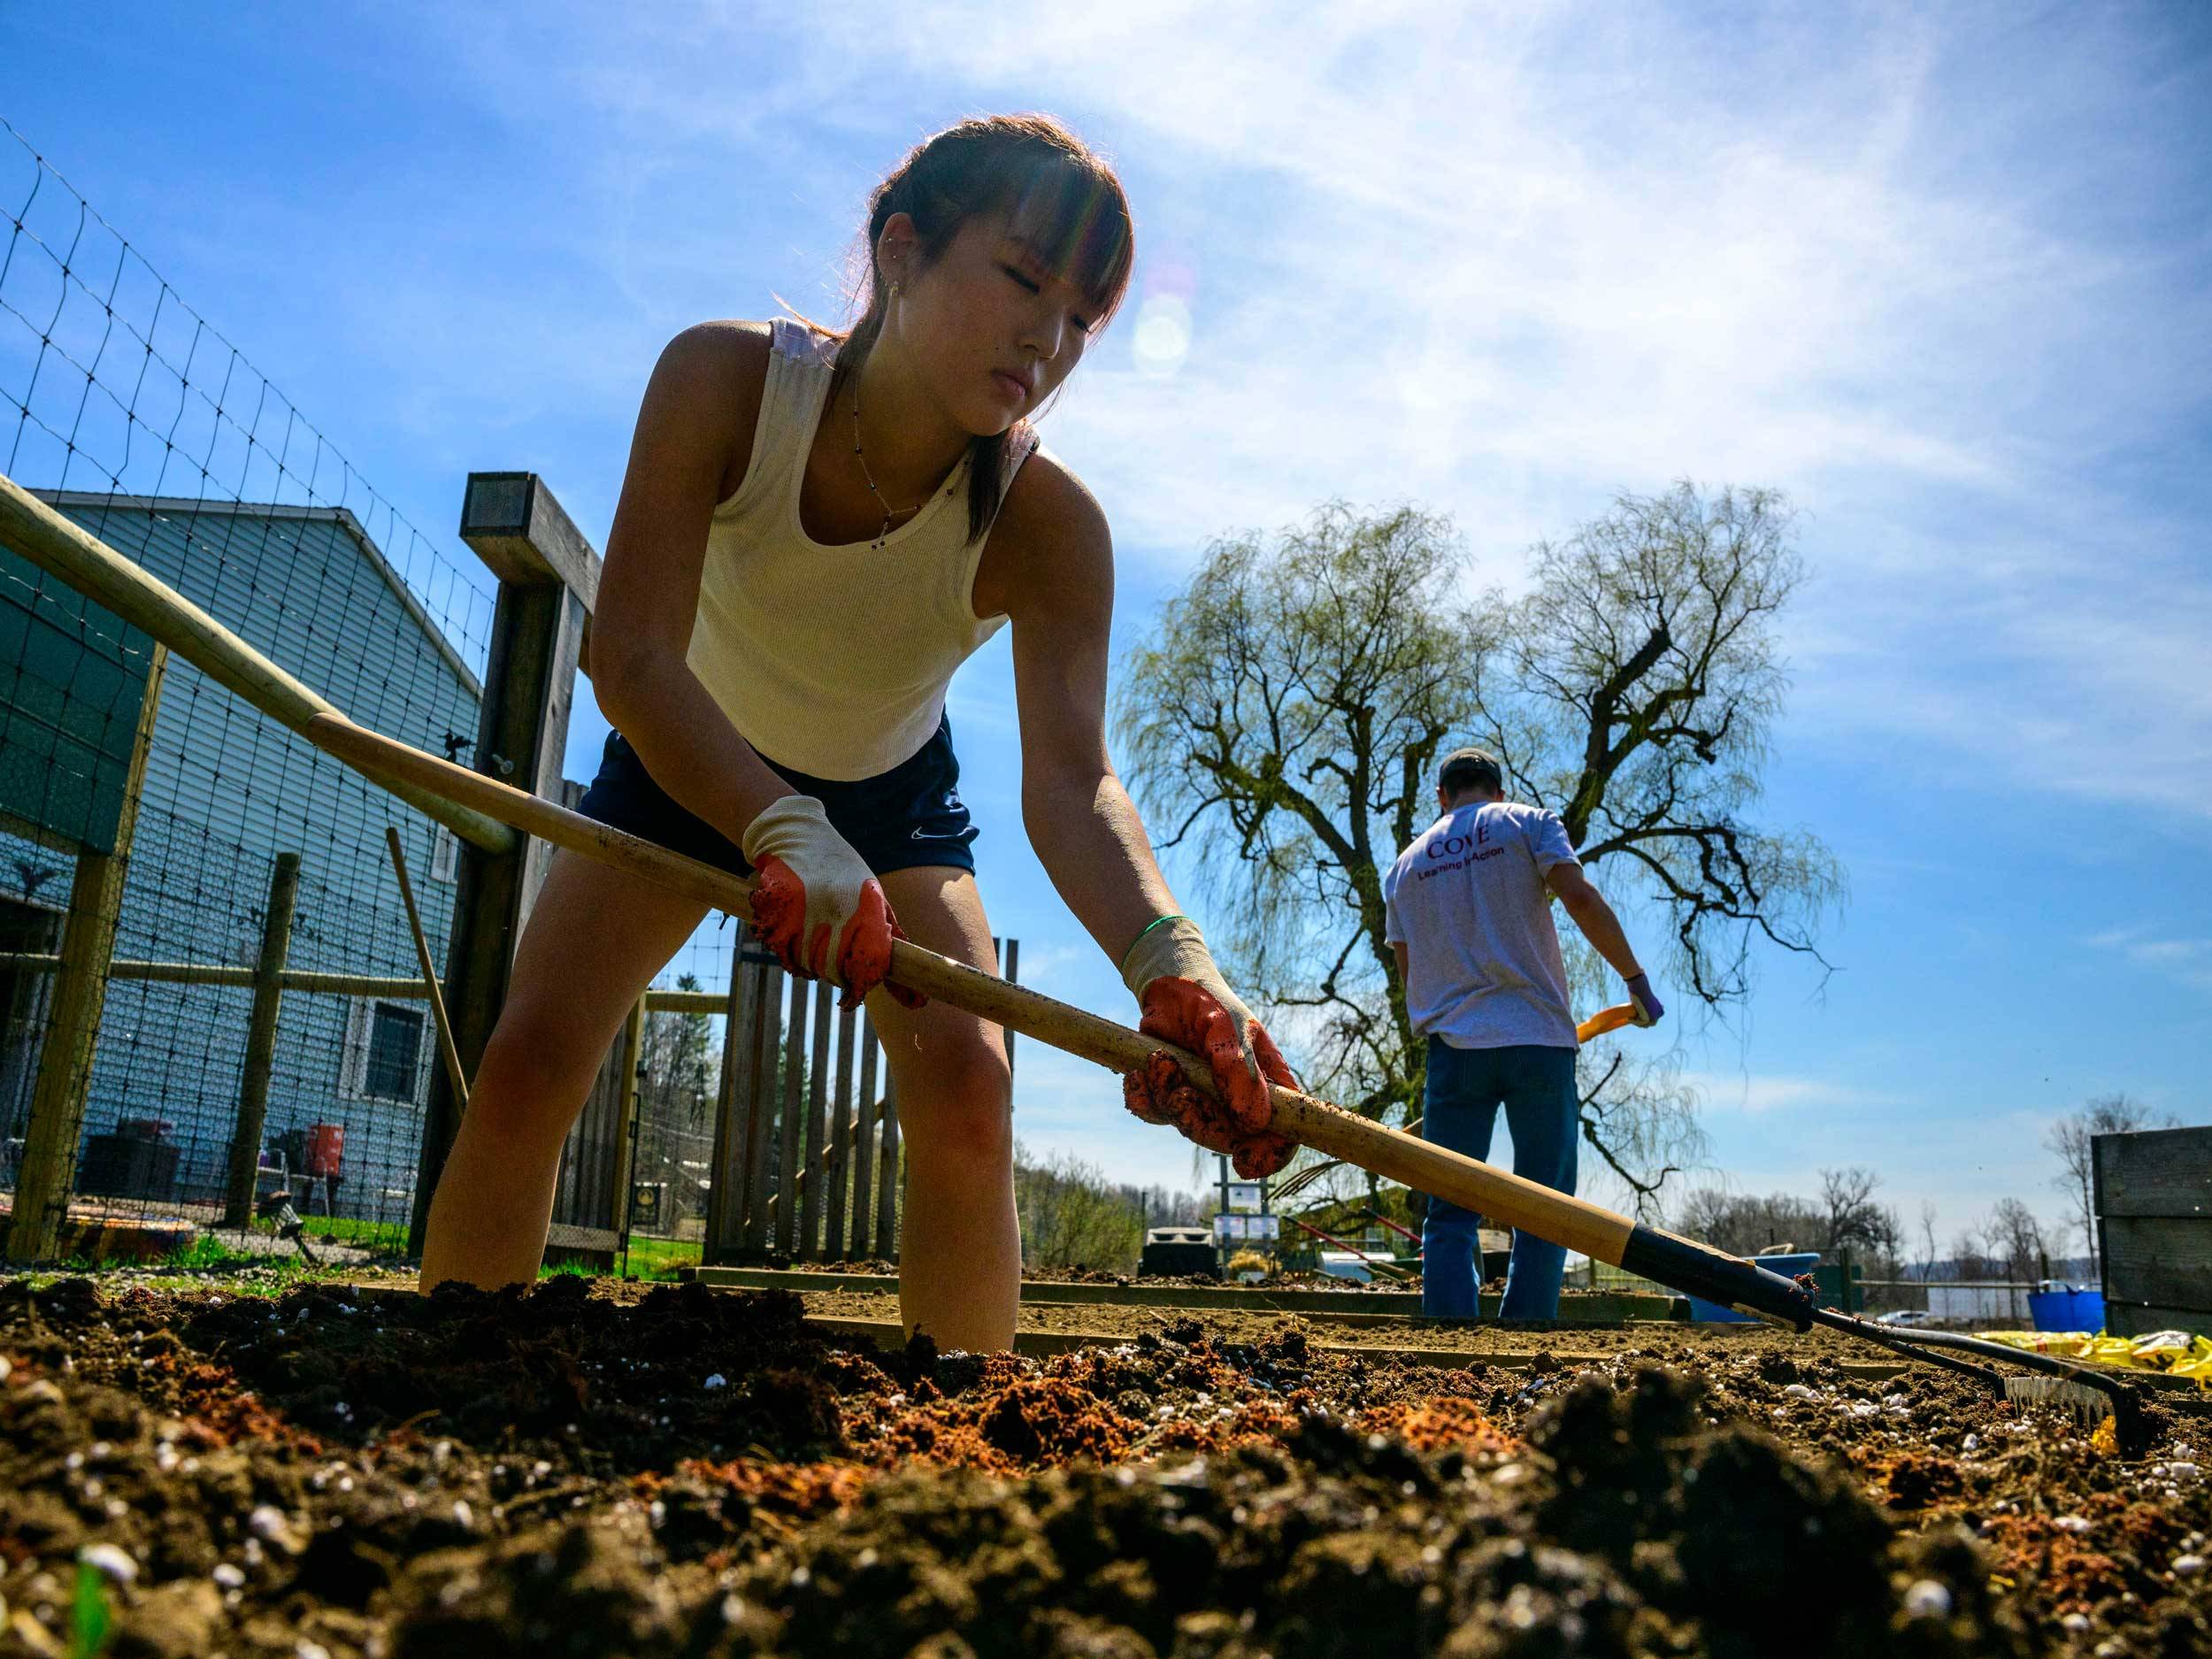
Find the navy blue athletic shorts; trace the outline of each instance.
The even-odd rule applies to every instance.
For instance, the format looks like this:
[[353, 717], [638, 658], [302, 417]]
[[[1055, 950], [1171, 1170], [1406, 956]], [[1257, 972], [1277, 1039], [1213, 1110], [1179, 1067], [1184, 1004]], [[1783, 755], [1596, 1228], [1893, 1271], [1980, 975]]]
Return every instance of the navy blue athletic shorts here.
[[[915, 866], [948, 866], [974, 872], [972, 845], [978, 833], [957, 792], [958, 770], [948, 718], [918, 752], [879, 775], [859, 780], [823, 780], [789, 769], [763, 757], [764, 763], [800, 793], [820, 800], [829, 822], [876, 874]], [[650, 778], [631, 744], [617, 731], [607, 739], [599, 772], [578, 807], [588, 818], [737, 874], [752, 873], [738, 846], [671, 797]]]

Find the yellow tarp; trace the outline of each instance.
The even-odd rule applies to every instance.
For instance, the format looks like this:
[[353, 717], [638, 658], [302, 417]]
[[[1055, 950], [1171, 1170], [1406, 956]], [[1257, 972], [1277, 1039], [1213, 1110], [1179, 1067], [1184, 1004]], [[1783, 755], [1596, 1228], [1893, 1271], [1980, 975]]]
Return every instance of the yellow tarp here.
[[1977, 1333], [1983, 1339], [2016, 1348], [2117, 1369], [2152, 1371], [2193, 1380], [2201, 1387], [2212, 1390], [2212, 1339], [2177, 1331], [2157, 1332], [2131, 1339], [2083, 1333], [2047, 1333], [2005, 1331]]

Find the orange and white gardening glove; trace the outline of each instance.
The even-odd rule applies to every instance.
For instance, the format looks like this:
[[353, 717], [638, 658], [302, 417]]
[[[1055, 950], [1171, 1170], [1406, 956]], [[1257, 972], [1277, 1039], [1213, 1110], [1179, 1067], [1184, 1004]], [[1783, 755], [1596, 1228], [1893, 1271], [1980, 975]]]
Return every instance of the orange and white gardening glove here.
[[1130, 1110], [1145, 1122], [1170, 1125], [1206, 1149], [1229, 1155], [1240, 1176], [1255, 1180], [1280, 1169], [1295, 1150], [1295, 1143], [1271, 1131], [1271, 1081], [1294, 1089], [1299, 1086], [1271, 1037], [1222, 979], [1194, 922], [1183, 917], [1160, 918], [1139, 936], [1122, 963], [1123, 976], [1142, 1010], [1140, 1031], [1204, 1058], [1221, 1098], [1212, 1099], [1190, 1084], [1172, 1056], [1156, 1051], [1142, 1069], [1125, 1075], [1125, 1102]]
[[806, 978], [827, 979], [845, 990], [840, 1007], [853, 1010], [879, 984], [905, 1007], [920, 1007], [925, 997], [884, 982], [891, 964], [891, 941], [903, 937], [880, 885], [856, 852], [828, 822], [819, 800], [795, 794], [780, 798], [757, 816], [742, 833], [741, 850], [757, 874], [752, 901], [755, 931], [787, 971]]

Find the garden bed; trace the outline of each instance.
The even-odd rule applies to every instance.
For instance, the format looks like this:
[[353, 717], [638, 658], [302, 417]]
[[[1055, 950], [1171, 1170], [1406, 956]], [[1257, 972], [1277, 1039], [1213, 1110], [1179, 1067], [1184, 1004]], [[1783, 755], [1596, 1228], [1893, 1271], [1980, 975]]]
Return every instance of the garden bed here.
[[604, 1286], [557, 1277], [528, 1294], [376, 1295], [323, 1284], [269, 1296], [100, 1288], [87, 1279], [0, 1285], [0, 1652], [67, 1654], [81, 1555], [112, 1609], [110, 1655], [354, 1655], [911, 1654], [939, 1659], [1245, 1659], [1345, 1655], [2174, 1654], [2208, 1648], [2212, 1417], [2162, 1402], [2147, 1456], [2101, 1456], [2070, 1417], [2018, 1412], [1939, 1371], [1870, 1377], [1838, 1341], [1660, 1329], [1463, 1333], [1464, 1363], [1412, 1364], [1324, 1348], [1369, 1339], [1301, 1322], [1164, 1318], [1118, 1343], [1042, 1360], [886, 1350], [824, 1336], [793, 1294]]

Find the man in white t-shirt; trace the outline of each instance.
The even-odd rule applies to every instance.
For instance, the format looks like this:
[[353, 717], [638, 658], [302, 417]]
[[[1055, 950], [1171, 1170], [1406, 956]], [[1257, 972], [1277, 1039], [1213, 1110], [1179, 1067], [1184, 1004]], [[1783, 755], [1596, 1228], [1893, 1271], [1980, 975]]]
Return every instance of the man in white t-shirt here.
[[[1438, 790], [1439, 820], [1416, 838], [1386, 877], [1386, 935], [1395, 952], [1414, 1031], [1427, 1039], [1423, 1136], [1474, 1158], [1486, 1160], [1499, 1106], [1505, 1108], [1517, 1174], [1570, 1194], [1576, 1185], [1579, 1098], [1575, 1081], [1576, 1028], [1548, 897], [1555, 895], [1598, 953], [1624, 979], [1639, 1025], [1652, 1025], [1664, 1012], [1610, 908], [1588, 881], [1555, 813], [1503, 800], [1501, 765], [1482, 749], [1460, 749], [1442, 764]], [[1432, 1317], [1473, 1318], [1478, 1312], [1474, 1265], [1479, 1217], [1432, 1197], [1424, 1230], [1424, 1311]], [[1516, 1231], [1502, 1317], [1547, 1320], [1556, 1317], [1564, 1252], [1561, 1247]]]

